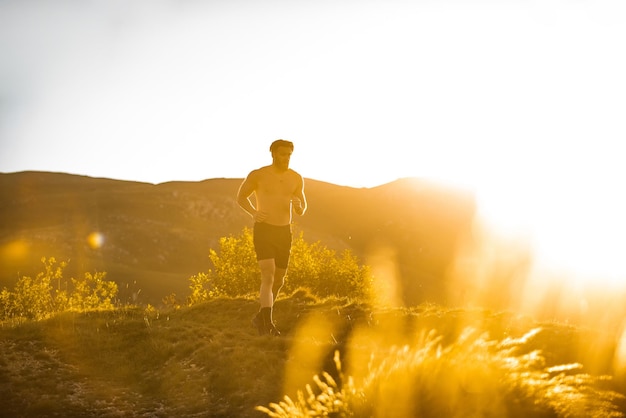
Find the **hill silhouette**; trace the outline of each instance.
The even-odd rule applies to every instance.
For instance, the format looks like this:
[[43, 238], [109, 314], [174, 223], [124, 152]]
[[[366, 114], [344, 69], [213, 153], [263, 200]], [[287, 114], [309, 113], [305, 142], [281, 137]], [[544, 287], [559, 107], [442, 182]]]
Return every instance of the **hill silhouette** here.
[[[157, 304], [171, 292], [183, 297], [187, 294], [188, 278], [193, 274], [210, 269], [209, 248], [216, 248], [220, 237], [236, 234], [253, 222], [237, 205], [235, 196], [242, 179], [212, 179], [196, 182], [172, 182], [152, 184], [47, 172], [0, 173], [0, 286], [12, 286], [19, 276], [36, 274], [43, 268], [39, 260], [45, 256], [70, 261], [65, 273], [70, 277], [77, 277], [87, 271], [107, 271], [107, 279], [119, 283], [121, 297]], [[475, 208], [472, 195], [414, 179], [403, 179], [373, 188], [354, 188], [306, 179], [306, 191], [310, 208], [305, 217], [295, 217], [295, 231], [302, 231], [306, 241], [318, 241], [335, 250], [350, 249], [365, 262], [380, 249], [392, 255], [401, 278], [405, 303], [414, 304], [424, 301], [443, 301], [445, 272], [454, 258], [458, 241], [472, 226]], [[100, 240], [88, 239], [93, 234], [99, 234]]]

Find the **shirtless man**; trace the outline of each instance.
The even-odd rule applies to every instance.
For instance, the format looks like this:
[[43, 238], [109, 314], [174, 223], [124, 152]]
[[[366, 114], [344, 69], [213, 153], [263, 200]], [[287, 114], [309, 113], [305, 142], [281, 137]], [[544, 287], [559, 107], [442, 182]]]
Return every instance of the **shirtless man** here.
[[[303, 177], [288, 167], [294, 146], [292, 142], [278, 139], [271, 144], [272, 164], [252, 171], [240, 186], [237, 197], [238, 204], [254, 219], [253, 239], [258, 263], [261, 273], [260, 300], [260, 310], [252, 320], [260, 335], [280, 335], [272, 320], [273, 305], [280, 289], [283, 285], [289, 259], [292, 239], [291, 225], [292, 211], [299, 215], [303, 215], [307, 208]], [[255, 194], [256, 206], [250, 201], [251, 194]]]

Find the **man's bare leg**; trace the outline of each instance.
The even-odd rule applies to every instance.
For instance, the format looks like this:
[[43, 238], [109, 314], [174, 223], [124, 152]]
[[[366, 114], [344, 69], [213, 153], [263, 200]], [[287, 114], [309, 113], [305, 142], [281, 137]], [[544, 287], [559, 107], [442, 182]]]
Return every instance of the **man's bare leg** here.
[[284, 280], [286, 275], [287, 269], [280, 268], [276, 267], [275, 270], [273, 284], [272, 288], [273, 298], [273, 302], [275, 302], [278, 296], [280, 290], [284, 284]]
[[274, 328], [272, 317], [272, 310], [274, 299], [273, 289], [274, 285], [274, 280], [276, 273], [276, 269], [274, 259], [268, 259], [264, 260], [259, 260], [258, 264], [261, 272], [260, 300], [261, 309], [253, 321], [257, 327], [260, 335], [268, 334], [277, 335], [280, 333]]
[[261, 308], [272, 307], [274, 299], [273, 294], [274, 279], [276, 270], [275, 266], [274, 259], [266, 259], [264, 260], [259, 260], [258, 263], [260, 269], [261, 275], [260, 298], [260, 302]]

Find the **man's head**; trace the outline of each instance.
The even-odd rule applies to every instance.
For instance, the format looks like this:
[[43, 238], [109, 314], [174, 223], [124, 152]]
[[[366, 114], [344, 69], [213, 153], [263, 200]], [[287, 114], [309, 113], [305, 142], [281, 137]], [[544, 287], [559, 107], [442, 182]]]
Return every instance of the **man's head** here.
[[294, 146], [292, 142], [286, 140], [280, 139], [278, 139], [271, 144], [270, 148], [270, 152], [273, 154], [278, 148], [285, 147], [289, 148], [292, 153], [294, 149]]
[[289, 169], [289, 164], [290, 158], [294, 148], [294, 146], [292, 142], [280, 139], [275, 141], [271, 144], [270, 149], [272, 155], [274, 167], [275, 166], [280, 169], [285, 170]]

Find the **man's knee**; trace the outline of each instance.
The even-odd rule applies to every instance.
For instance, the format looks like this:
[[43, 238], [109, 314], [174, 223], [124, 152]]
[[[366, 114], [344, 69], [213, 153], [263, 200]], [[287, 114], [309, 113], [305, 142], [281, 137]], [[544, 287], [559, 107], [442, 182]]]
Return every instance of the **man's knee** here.
[[269, 276], [274, 277], [275, 275], [275, 270], [273, 267], [269, 266], [262, 266], [261, 268], [260, 266], [261, 275], [265, 276]]
[[267, 281], [273, 281], [275, 276], [276, 270], [276, 269], [273, 263], [273, 260], [263, 260], [259, 262], [259, 266], [261, 274], [262, 280]]

